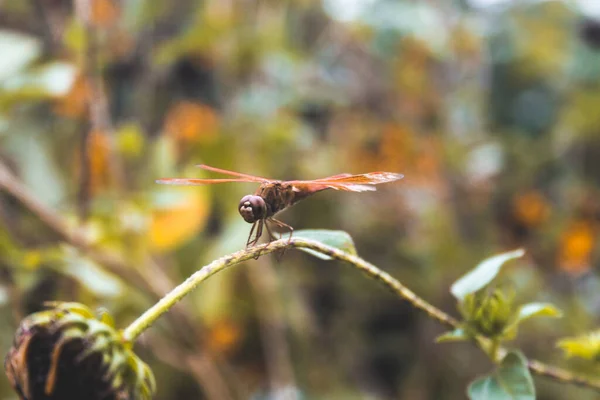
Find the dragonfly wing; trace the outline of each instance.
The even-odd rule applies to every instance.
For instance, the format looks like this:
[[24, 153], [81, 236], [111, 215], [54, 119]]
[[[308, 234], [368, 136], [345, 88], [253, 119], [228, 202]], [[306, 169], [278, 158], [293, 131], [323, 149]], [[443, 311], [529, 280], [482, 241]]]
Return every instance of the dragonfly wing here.
[[253, 180], [237, 178], [238, 179], [205, 179], [183, 178], [164, 178], [156, 180], [156, 183], [162, 184], [173, 185], [198, 185], [213, 184], [233, 182], [246, 182], [255, 183], [255, 181]]
[[322, 182], [350, 183], [373, 185], [383, 183], [392, 182], [403, 178], [404, 176], [398, 173], [384, 172], [380, 171], [378, 172], [374, 172], [362, 174], [353, 175], [349, 175], [343, 176], [344, 174], [320, 179], [317, 181]]
[[404, 178], [402, 174], [386, 172], [374, 172], [370, 173], [356, 175], [342, 174], [311, 181], [289, 181], [284, 183], [290, 184], [294, 187], [294, 191], [299, 192], [315, 193], [315, 192], [327, 189], [361, 192], [364, 191], [376, 191], [375, 185], [395, 181]]
[[245, 179], [245, 181], [260, 182], [269, 182], [274, 180], [265, 178], [237, 172], [222, 169], [201, 164], [202, 165], [196, 165], [196, 167], [202, 168], [202, 169], [223, 174]]
[[314, 181], [322, 181], [335, 179], [351, 177], [352, 175], [353, 174], [345, 173], [341, 173], [343, 174], [339, 174], [332, 176], [331, 176], [324, 178], [317, 179]]
[[376, 191], [375, 187], [367, 185], [351, 184], [347, 184], [327, 183], [311, 181], [293, 181], [292, 186], [294, 192], [298, 193], [301, 197], [305, 197], [324, 190], [330, 189], [337, 190], [358, 192], [369, 191]]

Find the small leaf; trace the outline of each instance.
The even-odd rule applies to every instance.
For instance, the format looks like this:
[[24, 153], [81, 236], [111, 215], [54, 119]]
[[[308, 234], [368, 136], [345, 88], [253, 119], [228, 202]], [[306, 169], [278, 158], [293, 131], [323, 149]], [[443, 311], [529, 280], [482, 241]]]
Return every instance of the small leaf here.
[[117, 297], [123, 293], [124, 287], [120, 280], [113, 275], [107, 272], [91, 261], [74, 255], [67, 255], [65, 259], [65, 267], [60, 271], [74, 278], [88, 290], [94, 294], [103, 297]]
[[562, 312], [558, 308], [553, 305], [549, 303], [528, 303], [520, 307], [517, 317], [517, 322], [519, 323], [531, 318], [538, 317], [551, 317], [558, 318], [562, 317]]
[[462, 300], [467, 295], [475, 292], [489, 284], [498, 274], [502, 266], [508, 261], [517, 258], [522, 257], [525, 253], [523, 249], [518, 249], [513, 251], [499, 254], [491, 257], [483, 261], [476, 267], [458, 280], [451, 286], [451, 292], [458, 300]]
[[21, 72], [41, 54], [42, 48], [42, 44], [36, 37], [22, 34], [15, 31], [0, 29], [0, 47], [2, 50], [2, 57], [0, 60], [0, 83], [4, 83], [3, 81], [12, 77]]
[[[354, 243], [351, 237], [347, 232], [336, 230], [301, 230], [299, 231], [294, 231], [293, 236], [295, 238], [302, 238], [317, 241], [326, 245], [337, 248], [352, 255], [356, 255], [357, 253]], [[304, 248], [300, 249], [323, 260], [330, 260], [333, 259], [329, 256], [313, 250]]]
[[435, 339], [436, 343], [450, 342], [465, 341], [470, 339], [470, 337], [463, 329], [459, 328], [452, 331], [448, 332], [447, 332], [439, 336]]
[[599, 330], [576, 337], [571, 337], [562, 339], [555, 344], [563, 350], [568, 358], [577, 357], [590, 360], [596, 360], [600, 359], [600, 330]]
[[[210, 210], [210, 203], [208, 199], [208, 192], [205, 187], [189, 190], [179, 188], [159, 189], [156, 194], [156, 206], [153, 211], [150, 225], [149, 236], [151, 248], [156, 251], [163, 252], [172, 250], [182, 245], [195, 237], [203, 228], [207, 222]], [[167, 208], [163, 207], [169, 202], [173, 203]]]
[[468, 395], [471, 400], [535, 400], [535, 389], [531, 375], [527, 366], [526, 358], [519, 352], [511, 351], [505, 356], [497, 370], [492, 374], [478, 379], [470, 384], [467, 391]]
[[117, 327], [116, 326], [114, 319], [107, 309], [106, 309], [102, 307], [96, 310], [97, 319], [103, 323], [113, 328]]

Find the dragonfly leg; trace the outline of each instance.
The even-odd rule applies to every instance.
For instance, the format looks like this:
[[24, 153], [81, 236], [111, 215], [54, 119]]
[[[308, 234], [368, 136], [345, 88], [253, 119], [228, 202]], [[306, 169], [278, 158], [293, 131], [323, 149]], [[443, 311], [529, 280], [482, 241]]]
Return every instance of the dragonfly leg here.
[[278, 226], [282, 228], [287, 229], [289, 232], [288, 245], [291, 241], [291, 240], [293, 233], [294, 230], [293, 227], [283, 222], [273, 218], [269, 219]]
[[[293, 227], [278, 220], [273, 218], [271, 218], [268, 220], [272, 222], [276, 225], [282, 228], [288, 229], [289, 233], [288, 244], [292, 241], [291, 240], [293, 232]], [[280, 261], [283, 257], [285, 253], [287, 248], [285, 247], [281, 249], [281, 251], [276, 255], [277, 261]], [[282, 238], [284, 234], [280, 234], [280, 238]]]
[[[263, 229], [264, 220], [257, 220], [253, 225], [250, 232], [246, 246], [247, 247], [252, 247], [256, 245], [262, 235]], [[255, 229], [256, 227], [256, 233], [254, 236], [252, 235]]]
[[247, 240], [246, 247], [250, 247], [251, 245], [253, 233], [257, 225], [258, 221], [253, 223]]
[[252, 246], [255, 246], [258, 242], [259, 240], [262, 235], [264, 223], [264, 219], [263, 221], [262, 219], [258, 221], [258, 225], [256, 234], [255, 238], [252, 243]]
[[265, 226], [269, 236], [271, 242], [278, 239], [273, 233], [268, 224], [268, 223], [265, 222]]
[[[255, 238], [251, 243], [251, 246], [255, 246], [258, 242], [260, 238], [262, 235], [263, 230], [263, 226], [267, 226], [267, 231], [269, 231], [269, 229], [266, 223], [266, 221], [261, 219], [261, 220], [257, 221], [258, 225], [258, 226]], [[267, 246], [259, 251], [254, 258], [256, 260], [259, 258], [262, 253], [262, 252], [268, 245], [267, 243]]]

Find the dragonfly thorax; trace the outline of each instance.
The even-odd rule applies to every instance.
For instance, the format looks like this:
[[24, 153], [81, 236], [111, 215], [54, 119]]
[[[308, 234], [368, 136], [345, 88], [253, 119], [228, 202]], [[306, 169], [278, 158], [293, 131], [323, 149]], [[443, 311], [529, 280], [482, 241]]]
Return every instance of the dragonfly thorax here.
[[259, 220], [267, 218], [267, 206], [264, 199], [262, 197], [255, 195], [245, 195], [240, 201], [238, 210], [240, 214], [246, 222], [253, 223]]

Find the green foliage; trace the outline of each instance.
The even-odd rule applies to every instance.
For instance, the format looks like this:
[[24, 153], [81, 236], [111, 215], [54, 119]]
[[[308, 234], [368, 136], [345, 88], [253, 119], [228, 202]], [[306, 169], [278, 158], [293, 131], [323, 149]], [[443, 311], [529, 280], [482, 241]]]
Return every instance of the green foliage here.
[[[339, 249], [349, 254], [356, 255], [357, 253], [352, 237], [347, 232], [330, 230], [301, 230], [293, 232], [295, 237], [314, 240]], [[301, 249], [304, 251], [318, 258], [325, 260], [331, 260], [330, 256], [308, 249]]]
[[[463, 319], [461, 327], [438, 337], [436, 342], [444, 342], [476, 340], [494, 362], [499, 353], [501, 343], [515, 338], [520, 324], [525, 321], [537, 317], [562, 317], [561, 311], [552, 304], [544, 303], [530, 303], [515, 307], [515, 291], [491, 287], [490, 285], [500, 272], [502, 267], [507, 261], [523, 256], [523, 249], [492, 256], [485, 260], [452, 285], [451, 292], [458, 300], [458, 307]], [[519, 351], [512, 351], [505, 354], [493, 374], [477, 379], [469, 385], [468, 393], [470, 400], [535, 400], [535, 389], [525, 357]]]
[[575, 337], [565, 338], [562, 339], [557, 342], [557, 347], [561, 348], [565, 353], [567, 357], [576, 357], [599, 362], [600, 360], [600, 331], [596, 331]]
[[517, 312], [515, 323], [519, 324], [524, 321], [536, 317], [551, 317], [558, 318], [562, 317], [562, 312], [555, 306], [551, 304], [547, 303], [529, 303], [524, 305], [520, 306], [518, 313]]
[[480, 334], [490, 338], [512, 339], [511, 332], [507, 330], [513, 318], [514, 308], [514, 293], [510, 291], [508, 293], [500, 289], [494, 289], [489, 291], [485, 290], [468, 294], [458, 305], [460, 312], [464, 319], [465, 330], [472, 335]]
[[512, 351], [505, 356], [500, 364], [492, 374], [478, 379], [471, 383], [468, 388], [468, 395], [471, 400], [535, 400], [536, 394], [534, 383], [528, 368], [526, 359], [520, 352]]
[[455, 282], [451, 287], [451, 293], [460, 301], [464, 300], [467, 295], [474, 293], [486, 286], [499, 274], [503, 265], [507, 262], [514, 259], [522, 257], [525, 254], [523, 249], [516, 250], [496, 255], [486, 259], [476, 266], [475, 268]]
[[436, 338], [436, 343], [453, 342], [457, 342], [470, 340], [471, 336], [464, 331], [466, 330], [459, 328], [452, 331], [444, 333]]
[[464, 320], [462, 328], [442, 335], [437, 340], [441, 342], [465, 340], [480, 335], [502, 342], [516, 338], [518, 328], [521, 323], [534, 317], [552, 317], [557, 318], [562, 316], [561, 311], [552, 304], [544, 303], [531, 303], [522, 305], [517, 308], [515, 304], [515, 293], [511, 290], [489, 287], [492, 282], [499, 274], [503, 265], [508, 261], [525, 255], [522, 249], [499, 254], [486, 259], [454, 283], [451, 287], [451, 292], [458, 300], [458, 308]]
[[[519, 251], [491, 258], [453, 285], [452, 294], [465, 314], [458, 329], [441, 336], [439, 341], [469, 340], [494, 353], [472, 335], [490, 335], [498, 343], [518, 336], [525, 355], [547, 362], [552, 357], [542, 345], [555, 336], [590, 331], [598, 319], [600, 166], [600, 45], [598, 21], [585, 15], [583, 6], [597, 1], [504, 1], [500, 7], [483, 6], [491, 1], [333, 0], [250, 1], [188, 0], [174, 2], [93, 0], [90, 28], [84, 22], [82, 9], [68, 2], [0, 1], [0, 160], [52, 215], [45, 219], [0, 187], [0, 336], [4, 350], [20, 316], [37, 310], [45, 299], [64, 299], [111, 308], [119, 321], [132, 321], [157, 298], [209, 262], [244, 247], [250, 226], [238, 217], [238, 199], [256, 190], [256, 184], [238, 183], [183, 188], [161, 187], [153, 182], [162, 177], [217, 178], [192, 166], [201, 163], [274, 179], [313, 179], [345, 172], [393, 171], [405, 174], [407, 179], [372, 193], [322, 192], [276, 217], [296, 228], [342, 229], [352, 234], [322, 233], [308, 236], [355, 254], [355, 242], [363, 258], [379, 266], [435, 306], [448, 306], [447, 281], [486, 249], [527, 247], [527, 263], [509, 263]], [[311, 258], [287, 256], [272, 271], [266, 258], [211, 279], [177, 308], [173, 327], [165, 320], [143, 341], [146, 360], [162, 377], [156, 399], [255, 397], [273, 381], [301, 391], [306, 398], [348, 398], [360, 395], [359, 380], [348, 380], [360, 365], [376, 392], [399, 398], [464, 398], [464, 388], [451, 378], [462, 365], [442, 363], [432, 370], [430, 342], [413, 339], [430, 329], [426, 318], [407, 318], [404, 304], [365, 285], [360, 276], [304, 267]], [[596, 342], [594, 333], [558, 342], [568, 355], [595, 360]], [[542, 378], [536, 388], [546, 400], [581, 399], [579, 389], [563, 386], [561, 392]], [[476, 349], [468, 346], [438, 346], [436, 357], [457, 361]], [[87, 247], [73, 246], [47, 224], [57, 218], [70, 233], [90, 240]], [[564, 309], [564, 319], [550, 330], [550, 321], [520, 326], [533, 317], [559, 315], [552, 302]], [[514, 299], [499, 278], [509, 278], [518, 298]], [[15, 396], [0, 380], [0, 399]], [[199, 368], [187, 359], [201, 360], [216, 357]], [[487, 364], [474, 362], [469, 371], [483, 370]], [[285, 333], [273, 339], [272, 326]], [[445, 382], [441, 394], [434, 382]]]

